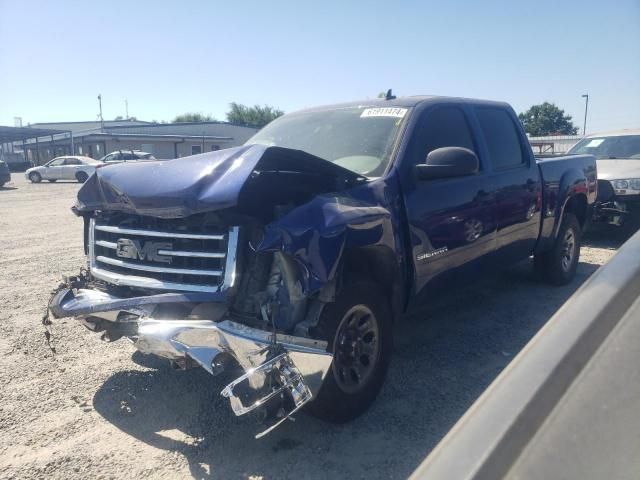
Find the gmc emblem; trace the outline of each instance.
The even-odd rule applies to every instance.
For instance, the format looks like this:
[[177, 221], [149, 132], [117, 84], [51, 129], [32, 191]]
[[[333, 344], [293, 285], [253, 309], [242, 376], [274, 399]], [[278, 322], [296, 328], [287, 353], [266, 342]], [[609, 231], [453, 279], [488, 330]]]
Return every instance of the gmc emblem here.
[[146, 260], [156, 262], [171, 263], [173, 257], [165, 255], [160, 255], [159, 250], [172, 250], [173, 247], [171, 243], [165, 242], [156, 242], [150, 241], [144, 242], [123, 238], [117, 240], [116, 256], [123, 258]]

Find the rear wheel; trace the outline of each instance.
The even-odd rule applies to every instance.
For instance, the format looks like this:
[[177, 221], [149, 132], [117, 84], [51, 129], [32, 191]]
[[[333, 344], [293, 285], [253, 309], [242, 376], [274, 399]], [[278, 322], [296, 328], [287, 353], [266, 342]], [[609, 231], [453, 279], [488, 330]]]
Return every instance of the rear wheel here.
[[359, 279], [344, 287], [334, 302], [325, 307], [318, 324], [316, 336], [329, 342], [328, 350], [334, 354], [332, 366], [315, 400], [308, 405], [310, 413], [324, 420], [341, 423], [352, 420], [365, 412], [374, 401], [382, 386], [389, 363], [393, 345], [391, 313], [387, 299], [377, 284], [368, 280]]
[[571, 282], [575, 275], [580, 255], [581, 241], [581, 227], [576, 217], [571, 213], [566, 213], [561, 224], [556, 240], [552, 249], [543, 253], [536, 254], [534, 258], [534, 263], [537, 273], [546, 281], [555, 285], [565, 285]]
[[40, 183], [42, 179], [41, 175], [37, 172], [31, 172], [29, 175], [29, 180], [33, 183]]
[[88, 178], [88, 174], [85, 172], [81, 171], [76, 173], [76, 178], [79, 183], [85, 183]]

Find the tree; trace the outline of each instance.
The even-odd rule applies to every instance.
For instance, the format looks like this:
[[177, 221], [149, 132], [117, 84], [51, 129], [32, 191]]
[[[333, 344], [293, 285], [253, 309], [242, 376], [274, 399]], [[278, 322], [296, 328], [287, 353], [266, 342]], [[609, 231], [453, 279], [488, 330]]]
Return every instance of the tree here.
[[578, 127], [574, 126], [571, 115], [565, 115], [564, 111], [552, 103], [546, 102], [539, 105], [535, 105], [525, 112], [519, 114], [519, 118], [528, 134], [532, 136], [559, 135], [575, 135], [578, 131]]
[[256, 105], [250, 107], [234, 102], [230, 103], [230, 109], [226, 115], [227, 121], [238, 125], [259, 127], [260, 128], [271, 122], [273, 120], [284, 114], [283, 110], [267, 105], [262, 106]]
[[205, 115], [201, 113], [193, 112], [189, 112], [177, 116], [173, 119], [173, 123], [198, 122], [216, 121], [211, 115]]

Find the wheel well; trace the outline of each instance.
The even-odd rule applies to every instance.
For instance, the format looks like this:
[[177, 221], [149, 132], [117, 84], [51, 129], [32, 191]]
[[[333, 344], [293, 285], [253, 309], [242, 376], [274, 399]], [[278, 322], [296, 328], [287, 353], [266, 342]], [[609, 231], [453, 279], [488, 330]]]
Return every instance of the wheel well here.
[[396, 257], [390, 248], [382, 246], [368, 246], [347, 250], [343, 259], [343, 281], [347, 282], [355, 276], [363, 276], [376, 282], [383, 290], [389, 301], [394, 317], [397, 318], [403, 309], [404, 300], [401, 293], [404, 291]]
[[587, 218], [587, 197], [583, 194], [576, 194], [569, 198], [566, 204], [565, 203], [564, 213], [573, 213], [579, 221], [581, 228], [584, 228]]

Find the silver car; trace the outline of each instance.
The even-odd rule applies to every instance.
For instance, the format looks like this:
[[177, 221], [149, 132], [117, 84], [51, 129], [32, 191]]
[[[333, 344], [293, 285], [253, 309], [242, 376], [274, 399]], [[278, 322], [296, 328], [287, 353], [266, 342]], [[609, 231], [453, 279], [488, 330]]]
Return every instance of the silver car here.
[[54, 182], [58, 180], [73, 180], [84, 183], [95, 170], [97, 166], [102, 165], [102, 162], [83, 156], [65, 156], [55, 158], [44, 165], [28, 169], [25, 173], [26, 178], [33, 183], [38, 183], [45, 179], [50, 182]]
[[132, 161], [149, 160], [156, 160], [152, 153], [145, 152], [138, 150], [118, 150], [106, 155], [100, 159], [101, 162], [108, 163], [119, 163]]

